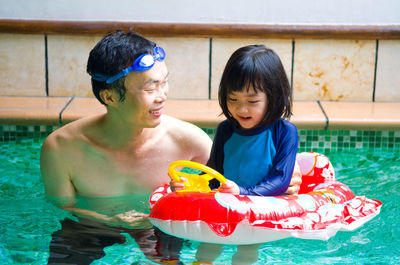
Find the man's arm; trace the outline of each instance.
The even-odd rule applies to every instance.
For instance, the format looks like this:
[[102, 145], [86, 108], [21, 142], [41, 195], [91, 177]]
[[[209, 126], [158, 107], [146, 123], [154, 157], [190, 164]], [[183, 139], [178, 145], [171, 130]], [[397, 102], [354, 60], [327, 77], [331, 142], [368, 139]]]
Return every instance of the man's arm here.
[[194, 155], [192, 159], [192, 161], [194, 161], [205, 165], [207, 162], [209, 158], [211, 150], [212, 142], [211, 138], [202, 130], [198, 127], [195, 131], [193, 141], [194, 151]]
[[189, 158], [189, 160], [203, 164], [206, 164], [209, 158], [211, 150], [212, 142], [211, 138], [200, 128], [192, 124], [184, 122], [185, 125], [180, 127], [182, 132], [180, 132], [182, 136], [183, 142], [179, 144], [184, 145], [184, 151]]
[[52, 203], [61, 208], [70, 206], [76, 204], [75, 193], [75, 189], [69, 175], [68, 165], [69, 161], [66, 155], [67, 150], [62, 145], [60, 142], [60, 137], [56, 134], [51, 134], [44, 142], [41, 150], [40, 165], [41, 172], [46, 194]]
[[[182, 147], [184, 154], [187, 160], [193, 161], [205, 165], [208, 161], [211, 150], [212, 142], [211, 138], [200, 128], [192, 124], [185, 122], [180, 121], [183, 123], [179, 127], [179, 131], [180, 137], [176, 137], [182, 140], [177, 144]], [[171, 180], [170, 183], [171, 189], [174, 191], [180, 190], [184, 188], [184, 184]]]

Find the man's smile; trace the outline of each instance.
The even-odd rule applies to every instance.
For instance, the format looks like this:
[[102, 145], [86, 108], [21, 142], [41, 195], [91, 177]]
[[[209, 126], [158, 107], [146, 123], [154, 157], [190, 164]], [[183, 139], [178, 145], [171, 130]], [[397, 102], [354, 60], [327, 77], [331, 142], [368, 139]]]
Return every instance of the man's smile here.
[[154, 109], [149, 111], [151, 115], [158, 117], [161, 116], [162, 112], [162, 107], [160, 108]]

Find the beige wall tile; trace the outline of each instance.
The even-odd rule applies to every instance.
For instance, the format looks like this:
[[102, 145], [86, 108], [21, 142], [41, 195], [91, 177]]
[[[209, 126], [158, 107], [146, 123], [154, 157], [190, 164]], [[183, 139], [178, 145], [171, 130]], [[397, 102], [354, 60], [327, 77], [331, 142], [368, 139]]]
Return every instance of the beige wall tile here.
[[221, 77], [226, 64], [229, 58], [235, 50], [243, 46], [255, 44], [262, 44], [272, 49], [279, 55], [284, 67], [290, 81], [291, 66], [292, 56], [292, 41], [285, 39], [280, 40], [276, 39], [237, 39], [219, 38], [215, 38], [212, 42], [212, 66], [211, 89], [211, 99], [218, 99], [218, 89]]
[[45, 84], [45, 44], [43, 35], [8, 34], [0, 34], [0, 78], [1, 82], [0, 95], [5, 96], [42, 96], [46, 95]]
[[400, 40], [380, 40], [379, 43], [378, 56], [377, 69], [376, 84], [375, 97], [376, 101], [400, 101]]
[[169, 72], [169, 93], [168, 98], [173, 99], [208, 99], [208, 86], [209, 64], [209, 38], [188, 38], [149, 38], [165, 49], [166, 53], [166, 62]]
[[364, 40], [360, 41], [350, 40], [296, 40], [295, 48], [293, 81], [294, 83], [294, 100], [321, 100], [338, 101], [343, 100], [372, 101], [375, 58], [375, 40]]
[[103, 36], [75, 36], [53, 35], [48, 35], [48, 57], [49, 79], [49, 94], [52, 96], [68, 96], [91, 97], [93, 96], [91, 85], [90, 77], [86, 72], [87, 59], [91, 50], [102, 37]]

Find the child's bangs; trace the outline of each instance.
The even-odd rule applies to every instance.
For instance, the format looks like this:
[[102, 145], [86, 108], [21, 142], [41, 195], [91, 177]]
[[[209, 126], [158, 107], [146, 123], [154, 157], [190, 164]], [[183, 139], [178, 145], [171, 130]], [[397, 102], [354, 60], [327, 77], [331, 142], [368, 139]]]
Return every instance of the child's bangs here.
[[[259, 91], [264, 92], [264, 81], [262, 75], [258, 73], [255, 71], [241, 71], [241, 73], [232, 73], [230, 77], [228, 79], [227, 89], [228, 94], [232, 92], [244, 91], [249, 92], [252, 87], [254, 89], [257, 94]], [[245, 70], [247, 69], [242, 69]], [[253, 70], [255, 69], [250, 69]]]

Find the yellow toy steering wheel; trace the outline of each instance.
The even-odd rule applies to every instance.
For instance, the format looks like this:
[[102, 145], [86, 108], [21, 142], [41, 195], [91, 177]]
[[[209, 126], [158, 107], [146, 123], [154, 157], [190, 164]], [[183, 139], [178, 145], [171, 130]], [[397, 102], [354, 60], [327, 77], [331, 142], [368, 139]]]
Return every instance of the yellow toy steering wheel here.
[[[183, 160], [179, 160], [171, 163], [168, 169], [169, 176], [175, 181], [181, 183], [185, 185], [184, 189], [179, 191], [188, 191], [207, 192], [211, 192], [209, 185], [209, 181], [214, 178], [221, 182], [221, 184], [226, 182], [227, 180], [225, 177], [215, 170], [202, 164], [196, 162]], [[205, 173], [201, 175], [196, 174], [192, 174], [181, 172], [174, 169], [180, 167], [185, 167], [199, 170]], [[187, 180], [181, 180], [182, 177]]]

